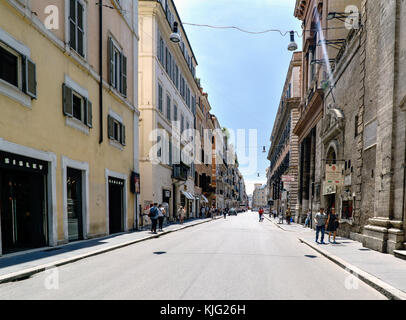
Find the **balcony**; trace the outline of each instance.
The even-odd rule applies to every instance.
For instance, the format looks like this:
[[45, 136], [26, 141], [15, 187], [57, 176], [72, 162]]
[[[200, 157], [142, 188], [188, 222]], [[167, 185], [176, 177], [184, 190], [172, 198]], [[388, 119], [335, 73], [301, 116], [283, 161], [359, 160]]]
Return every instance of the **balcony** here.
[[188, 171], [191, 168], [182, 162], [179, 164], [173, 165], [173, 170], [172, 179], [183, 181], [187, 181], [188, 175]]

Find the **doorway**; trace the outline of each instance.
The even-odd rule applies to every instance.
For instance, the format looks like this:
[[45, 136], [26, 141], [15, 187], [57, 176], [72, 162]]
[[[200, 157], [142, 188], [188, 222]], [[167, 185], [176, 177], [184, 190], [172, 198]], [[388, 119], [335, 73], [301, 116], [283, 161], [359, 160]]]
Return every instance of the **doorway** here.
[[46, 199], [46, 175], [41, 173], [18, 170], [0, 169], [0, 211], [1, 219], [2, 251], [6, 254], [36, 248], [45, 247], [48, 243], [48, 237]]
[[109, 234], [119, 233], [124, 231], [123, 214], [123, 201], [124, 180], [119, 179], [115, 178], [109, 177], [108, 182], [109, 180], [109, 185], [108, 189], [109, 193]]
[[68, 231], [69, 241], [74, 241], [83, 240], [83, 200], [82, 193], [83, 195], [82, 175], [82, 171], [71, 168], [67, 168], [67, 204], [68, 226]]

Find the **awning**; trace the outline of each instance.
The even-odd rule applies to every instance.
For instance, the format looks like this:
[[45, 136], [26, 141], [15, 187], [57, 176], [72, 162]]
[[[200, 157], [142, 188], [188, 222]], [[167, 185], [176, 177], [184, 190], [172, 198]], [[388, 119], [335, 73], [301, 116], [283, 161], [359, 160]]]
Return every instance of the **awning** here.
[[195, 200], [195, 199], [192, 194], [191, 194], [188, 192], [182, 191], [182, 192], [185, 196], [187, 199], [191, 200]]
[[202, 193], [201, 198], [203, 199], [200, 199], [204, 201], [202, 202], [209, 203], [209, 201], [208, 200]]

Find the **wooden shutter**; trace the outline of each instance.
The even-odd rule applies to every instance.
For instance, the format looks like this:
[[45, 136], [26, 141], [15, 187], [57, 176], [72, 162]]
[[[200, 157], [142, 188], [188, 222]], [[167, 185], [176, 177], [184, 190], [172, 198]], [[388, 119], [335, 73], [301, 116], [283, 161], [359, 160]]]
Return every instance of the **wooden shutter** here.
[[125, 126], [125, 125], [121, 123], [120, 125], [121, 133], [121, 141], [120, 141], [123, 146], [127, 145], [126, 144]]
[[108, 119], [108, 135], [110, 139], [113, 139], [114, 137], [114, 123], [113, 119], [109, 114]]
[[67, 86], [64, 83], [63, 86], [63, 111], [66, 116], [72, 117], [73, 115], [73, 94], [72, 89]]
[[108, 41], [108, 50], [109, 68], [109, 84], [112, 85], [113, 85], [114, 73], [114, 47], [113, 42], [111, 38], [109, 38]]
[[121, 93], [126, 97], [127, 97], [127, 57], [122, 54], [121, 55], [121, 80], [122, 78], [121, 83], [122, 89]]
[[85, 111], [86, 115], [86, 125], [90, 128], [92, 128], [92, 102], [86, 99], [86, 107]]
[[37, 86], [36, 67], [35, 63], [27, 57], [23, 55], [22, 59], [23, 69], [22, 75], [23, 83], [23, 92], [30, 96], [31, 97], [36, 99], [37, 97]]

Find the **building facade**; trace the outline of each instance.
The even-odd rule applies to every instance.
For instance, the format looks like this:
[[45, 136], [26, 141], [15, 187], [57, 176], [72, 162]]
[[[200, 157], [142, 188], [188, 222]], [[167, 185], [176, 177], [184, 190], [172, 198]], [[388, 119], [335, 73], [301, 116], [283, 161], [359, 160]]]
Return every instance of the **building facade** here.
[[[277, 212], [284, 211], [289, 207], [292, 213], [292, 216], [296, 216], [299, 210], [299, 206], [297, 201], [298, 195], [298, 137], [292, 132], [299, 119], [299, 107], [301, 100], [301, 78], [302, 52], [294, 52], [287, 75], [280, 103], [274, 125], [271, 137], [271, 146], [267, 156], [270, 161], [270, 166], [267, 172], [267, 177], [269, 192], [269, 203]], [[284, 177], [290, 179], [282, 181]]]
[[34, 1], [22, 1], [9, 0], [0, 2], [0, 62], [1, 66], [0, 85], [0, 191], [1, 236], [0, 255], [32, 248], [51, 246], [126, 231], [136, 226], [137, 216], [136, 178], [138, 171], [138, 114], [137, 100], [138, 40], [138, 1], [111, 1], [111, 9], [92, 5], [82, 0]]
[[[178, 45], [170, 41], [170, 36], [174, 22], [179, 22], [180, 18], [172, 0], [162, 1], [143, 0], [139, 2], [140, 49], [139, 54], [139, 102], [141, 114], [140, 131], [140, 162], [141, 174], [146, 176], [142, 182], [141, 200], [144, 210], [148, 210], [151, 203], [155, 202], [166, 206], [171, 220], [175, 219], [180, 205], [186, 209], [186, 218], [194, 217], [196, 213], [194, 191], [194, 167], [193, 158], [194, 148], [193, 137], [196, 106], [196, 97], [194, 93], [198, 91], [195, 76], [195, 70], [197, 63], [186, 34], [182, 26], [180, 31], [182, 40]], [[144, 223], [148, 223], [149, 219], [145, 217]]]

